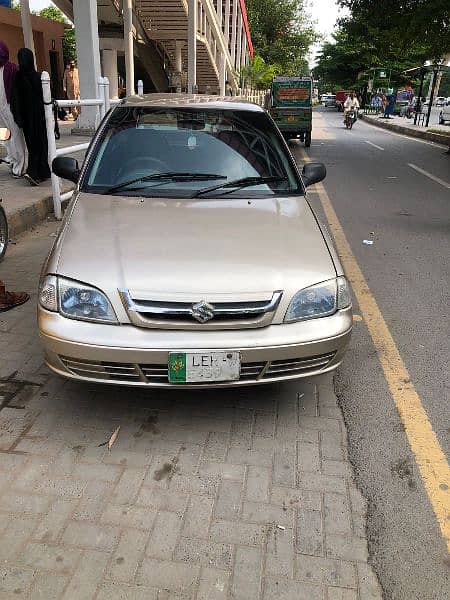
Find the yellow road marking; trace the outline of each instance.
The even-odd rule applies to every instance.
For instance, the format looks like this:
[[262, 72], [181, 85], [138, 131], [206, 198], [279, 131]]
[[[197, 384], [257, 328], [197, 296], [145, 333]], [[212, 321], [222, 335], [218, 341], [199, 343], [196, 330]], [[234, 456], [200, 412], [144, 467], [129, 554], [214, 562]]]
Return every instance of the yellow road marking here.
[[[402, 359], [382, 314], [359, 266], [352, 252], [348, 241], [327, 193], [322, 184], [317, 184], [315, 188], [318, 194], [346, 273], [351, 283], [363, 317], [379, 357], [385, 378], [405, 429], [406, 434], [420, 472], [423, 482], [449, 552], [450, 552], [450, 468], [419, 397], [411, 381], [410, 375]], [[302, 158], [307, 162], [311, 161], [302, 149]]]

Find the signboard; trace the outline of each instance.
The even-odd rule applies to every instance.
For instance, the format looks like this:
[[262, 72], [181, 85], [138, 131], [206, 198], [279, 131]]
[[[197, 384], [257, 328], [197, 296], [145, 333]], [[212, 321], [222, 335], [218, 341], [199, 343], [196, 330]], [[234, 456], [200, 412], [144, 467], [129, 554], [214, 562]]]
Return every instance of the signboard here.
[[386, 78], [386, 72], [384, 71], [380, 71], [379, 77], [382, 78]]
[[278, 77], [273, 80], [272, 94], [274, 107], [281, 106], [290, 107], [310, 107], [312, 100], [312, 82], [310, 78], [288, 77]]
[[11, 0], [0, 0], [0, 6], [7, 7], [7, 8], [11, 8]]

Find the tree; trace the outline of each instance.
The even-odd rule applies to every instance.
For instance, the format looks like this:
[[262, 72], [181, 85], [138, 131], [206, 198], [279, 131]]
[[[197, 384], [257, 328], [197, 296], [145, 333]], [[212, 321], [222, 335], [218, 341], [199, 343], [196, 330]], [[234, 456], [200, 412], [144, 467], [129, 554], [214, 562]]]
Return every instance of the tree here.
[[[390, 76], [390, 87], [398, 87], [407, 82], [409, 77], [404, 74], [405, 69], [421, 65], [428, 59], [438, 59], [450, 46], [448, 35], [450, 25], [448, 5], [439, 0], [405, 0], [395, 3], [379, 0], [339, 0], [340, 4], [350, 9], [351, 15], [340, 20], [333, 42], [324, 44], [317, 66], [314, 70], [314, 74], [328, 85], [333, 85], [343, 88], [356, 88], [362, 90], [377, 70], [389, 71]], [[420, 19], [426, 3], [429, 20], [424, 19], [420, 26]], [[377, 80], [374, 87], [387, 87], [387, 80]], [[435, 35], [433, 28], [438, 22], [443, 35]], [[417, 9], [417, 15], [413, 9], [414, 4]]]
[[[75, 31], [73, 27], [69, 28], [66, 28], [63, 35], [62, 42], [64, 61], [67, 62], [71, 60], [76, 60], [76, 50]], [[41, 17], [62, 23], [69, 24], [68, 20], [62, 12], [56, 6], [49, 6], [44, 8], [38, 13]]]
[[264, 90], [270, 87], [272, 80], [276, 75], [280, 73], [281, 69], [280, 65], [268, 65], [261, 56], [256, 55], [251, 64], [245, 67], [241, 71], [241, 76], [244, 83], [254, 89]]
[[310, 47], [318, 38], [306, 9], [306, 0], [247, 0], [246, 4], [253, 43], [256, 55], [261, 57], [267, 65], [279, 65], [282, 75], [299, 75], [309, 73], [307, 58]]

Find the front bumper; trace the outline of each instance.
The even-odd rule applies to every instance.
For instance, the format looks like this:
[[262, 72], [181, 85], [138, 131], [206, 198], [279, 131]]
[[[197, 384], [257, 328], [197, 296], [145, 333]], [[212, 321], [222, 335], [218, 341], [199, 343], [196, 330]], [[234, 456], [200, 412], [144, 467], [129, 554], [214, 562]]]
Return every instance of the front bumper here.
[[[146, 387], [194, 388], [211, 387], [230, 387], [268, 383], [315, 375], [334, 370], [341, 362], [350, 340], [352, 324], [352, 309], [342, 310], [329, 317], [291, 324], [273, 325], [261, 329], [199, 331], [195, 330], [159, 330], [140, 328], [130, 325], [104, 325], [71, 320], [39, 308], [38, 315], [40, 336], [45, 350], [46, 363], [52, 370], [65, 377], [84, 381]], [[213, 350], [239, 351], [241, 356], [241, 376], [238, 381], [197, 384], [171, 384], [168, 380], [168, 353], [175, 351], [196, 351], [201, 352]]]

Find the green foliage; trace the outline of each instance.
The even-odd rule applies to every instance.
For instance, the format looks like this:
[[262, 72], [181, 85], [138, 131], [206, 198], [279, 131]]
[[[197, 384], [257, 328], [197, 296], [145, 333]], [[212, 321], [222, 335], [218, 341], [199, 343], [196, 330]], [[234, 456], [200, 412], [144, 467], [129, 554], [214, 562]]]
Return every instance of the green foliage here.
[[254, 89], [264, 90], [269, 88], [273, 78], [281, 72], [281, 68], [280, 65], [267, 64], [261, 56], [256, 55], [251, 64], [245, 67], [241, 71], [241, 77], [245, 85]]
[[246, 4], [253, 44], [256, 55], [262, 58], [267, 65], [271, 65], [275, 68], [279, 66], [279, 72], [285, 75], [299, 75], [309, 73], [307, 55], [310, 47], [318, 38], [306, 9], [306, 0], [247, 0]]
[[[76, 48], [75, 31], [73, 27], [65, 29], [63, 36], [62, 42], [64, 61], [67, 62], [71, 60], [76, 60]], [[68, 24], [69, 22], [63, 13], [56, 6], [49, 6], [42, 9], [38, 14], [40, 16], [51, 20]]]
[[[421, 65], [427, 60], [439, 59], [450, 50], [450, 3], [446, 0], [404, 0], [397, 2], [382, 0], [339, 0], [339, 4], [350, 9], [350, 16], [340, 20], [333, 42], [324, 44], [317, 66], [314, 70], [315, 76], [328, 86], [332, 85], [344, 88], [355, 87], [361, 90], [377, 70], [383, 70], [391, 74], [391, 87], [399, 87], [410, 79], [403, 73], [407, 69]], [[384, 87], [388, 83], [378, 79], [375, 83], [375, 87]]]

